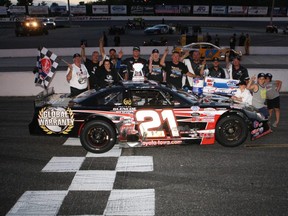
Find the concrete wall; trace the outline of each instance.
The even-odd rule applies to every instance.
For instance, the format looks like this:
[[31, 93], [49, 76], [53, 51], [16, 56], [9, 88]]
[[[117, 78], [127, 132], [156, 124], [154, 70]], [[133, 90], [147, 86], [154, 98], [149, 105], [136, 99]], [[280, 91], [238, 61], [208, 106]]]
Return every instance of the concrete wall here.
[[[286, 47], [259, 47], [251, 46], [250, 49], [250, 54], [253, 55], [288, 55], [288, 48]], [[0, 58], [7, 57], [34, 57], [38, 56], [37, 49], [33, 48], [34, 49], [0, 49]], [[75, 53], [80, 52], [80, 48], [79, 47], [69, 48], [52, 48], [48, 47], [51, 52], [57, 53], [58, 56], [71, 56], [71, 53]], [[155, 48], [159, 49], [160, 53], [163, 53], [166, 48], [165, 46], [153, 47], [148, 47], [142, 46], [141, 49], [141, 55], [149, 55], [151, 54], [151, 50]], [[118, 52], [121, 48], [124, 53], [124, 54], [131, 53], [132, 51], [132, 47], [117, 47], [115, 48], [117, 52]], [[87, 47], [86, 49], [86, 53], [91, 53], [96, 50], [100, 50], [99, 49], [98, 47]], [[109, 49], [113, 47], [105, 47], [105, 52], [108, 53]], [[239, 50], [244, 51], [242, 47], [236, 47], [236, 50]], [[168, 46], [170, 52], [173, 48], [173, 46]]]
[[[2, 72], [0, 75], [0, 96], [34, 96], [43, 90], [40, 86], [35, 86], [34, 81], [34, 74], [31, 72]], [[256, 75], [261, 72], [268, 73], [268, 72], [273, 74], [273, 79], [283, 80], [281, 92], [288, 92], [288, 82], [283, 82], [288, 79], [288, 69], [274, 69], [272, 72], [271, 69], [266, 69], [256, 68], [258, 69], [249, 68], [249, 76]], [[50, 87], [54, 87], [54, 88], [57, 93], [70, 93], [69, 85], [66, 80], [66, 71], [57, 71], [51, 83]]]

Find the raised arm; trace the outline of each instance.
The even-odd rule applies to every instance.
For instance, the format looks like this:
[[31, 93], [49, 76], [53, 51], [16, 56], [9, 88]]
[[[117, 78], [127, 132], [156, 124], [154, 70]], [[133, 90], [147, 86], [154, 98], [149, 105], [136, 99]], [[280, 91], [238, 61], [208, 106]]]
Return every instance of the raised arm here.
[[160, 61], [160, 65], [165, 67], [165, 63], [166, 57], [167, 56], [169, 51], [168, 47], [167, 47], [164, 52], [162, 57]]

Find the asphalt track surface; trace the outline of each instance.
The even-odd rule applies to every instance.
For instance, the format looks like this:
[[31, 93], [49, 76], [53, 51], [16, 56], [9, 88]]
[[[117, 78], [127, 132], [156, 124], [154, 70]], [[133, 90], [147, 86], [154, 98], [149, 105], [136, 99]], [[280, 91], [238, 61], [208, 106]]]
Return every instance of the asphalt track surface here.
[[[234, 148], [225, 148], [218, 144], [206, 146], [200, 146], [196, 145], [122, 149], [118, 155], [98, 157], [87, 153], [81, 146], [73, 145], [77, 140], [71, 141], [64, 138], [29, 136], [28, 126], [33, 114], [33, 103], [34, 97], [0, 97], [0, 174], [0, 215], [75, 215], [135, 215], [165, 215], [169, 216], [196, 215], [287, 215], [288, 183], [287, 158], [288, 154], [287, 117], [288, 94], [281, 94], [281, 105], [282, 109], [280, 125], [273, 129], [273, 133], [254, 141], [247, 140], [244, 145]], [[127, 160], [125, 169], [119, 168], [119, 164], [123, 159]]]

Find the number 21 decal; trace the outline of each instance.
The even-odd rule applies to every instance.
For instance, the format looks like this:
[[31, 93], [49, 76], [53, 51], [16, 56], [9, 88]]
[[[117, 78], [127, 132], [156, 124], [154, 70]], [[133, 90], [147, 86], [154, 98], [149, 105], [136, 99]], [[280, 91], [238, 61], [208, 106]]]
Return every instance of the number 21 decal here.
[[[172, 110], [163, 110], [160, 112], [158, 112], [154, 110], [141, 110], [136, 112], [135, 117], [137, 122], [142, 122], [140, 123], [139, 124], [139, 129], [142, 136], [142, 137], [151, 138], [162, 138], [166, 137], [166, 135], [165, 131], [161, 127], [164, 123], [166, 121], [168, 122], [168, 126], [170, 131], [171, 137], [179, 137], [179, 132], [177, 128], [177, 124]], [[147, 118], [151, 118], [148, 121]]]

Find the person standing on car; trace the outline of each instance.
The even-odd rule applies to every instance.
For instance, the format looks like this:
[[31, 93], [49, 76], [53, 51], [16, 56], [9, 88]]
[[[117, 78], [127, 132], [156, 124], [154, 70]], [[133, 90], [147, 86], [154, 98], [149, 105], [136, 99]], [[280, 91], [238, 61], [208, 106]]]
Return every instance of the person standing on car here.
[[77, 53], [73, 55], [73, 64], [68, 64], [68, 70], [67, 68], [66, 78], [68, 82], [70, 85], [70, 92], [71, 92], [70, 96], [72, 97], [76, 96], [81, 93], [87, 90], [88, 89], [90, 89], [90, 86], [88, 78], [89, 78], [89, 74], [87, 69], [84, 64], [81, 63], [81, 55], [78, 53]]
[[107, 59], [106, 58], [103, 62], [103, 64], [99, 70], [99, 77], [97, 81], [97, 86], [100, 88], [104, 88], [104, 87], [113, 85], [119, 81], [119, 78], [117, 73], [115, 69], [115, 68], [112, 67], [112, 63]]
[[226, 67], [227, 73], [226, 77], [232, 79], [243, 81], [249, 77], [249, 74], [247, 68], [246, 68], [240, 64], [241, 58], [242, 57], [238, 55], [231, 57], [233, 58], [232, 63], [230, 63], [229, 58], [229, 53], [227, 53], [226, 56]]
[[176, 50], [172, 51], [172, 61], [165, 61], [169, 51], [168, 49], [169, 48], [165, 49], [164, 53], [161, 59], [160, 64], [162, 65], [165, 72], [164, 73], [164, 82], [166, 82], [171, 85], [177, 87], [175, 88], [180, 89], [186, 84], [182, 82], [183, 75], [189, 76], [193, 76], [193, 74], [189, 73], [188, 69], [184, 63], [180, 61], [180, 55], [179, 51]]
[[266, 80], [267, 98], [267, 105], [270, 117], [271, 118], [273, 114], [273, 111], [275, 111], [275, 121], [272, 125], [273, 127], [277, 127], [279, 123], [280, 119], [280, 95], [279, 93], [282, 86], [282, 81], [278, 80], [273, 80], [272, 82], [272, 77], [273, 77], [271, 73], [268, 73], [264, 76], [266, 77], [265, 82]]
[[153, 49], [149, 59], [148, 62], [148, 64], [149, 72], [147, 76], [148, 80], [153, 80], [161, 82], [163, 81], [163, 69], [160, 63], [159, 49]]
[[267, 91], [265, 83], [265, 77], [266, 77], [264, 73], [259, 73], [257, 77], [257, 82], [254, 81], [256, 81], [256, 77], [255, 75], [251, 77], [246, 88], [252, 92], [252, 106], [253, 106], [266, 118], [270, 117], [269, 116], [269, 114], [266, 104], [265, 106], [267, 95]]
[[84, 64], [88, 71], [89, 75], [89, 83], [91, 88], [95, 88], [96, 87], [97, 73], [98, 70], [102, 63], [101, 63], [100, 59], [100, 55], [98, 51], [93, 51], [92, 56], [91, 54], [91, 59], [90, 59], [86, 57], [85, 46], [86, 48], [85, 44], [82, 44], [81, 47], [81, 57], [84, 63]]
[[226, 78], [225, 72], [223, 68], [220, 66], [220, 62], [219, 58], [215, 57], [217, 58], [214, 58], [213, 62], [213, 66], [209, 67], [208, 70], [207, 76], [211, 77], [220, 78]]
[[[140, 57], [140, 48], [139, 46], [135, 46], [134, 48], [133, 46], [133, 52], [132, 57], [127, 58], [120, 63], [126, 65], [126, 70], [122, 73], [124, 73], [124, 79], [127, 80], [132, 80], [134, 71], [133, 66], [135, 63], [139, 63], [143, 64], [143, 68], [142, 71], [145, 77], [146, 75], [147, 77], [148, 69], [147, 60], [143, 58]], [[121, 60], [123, 53], [121, 53], [123, 52], [119, 53], [118, 60]]]

